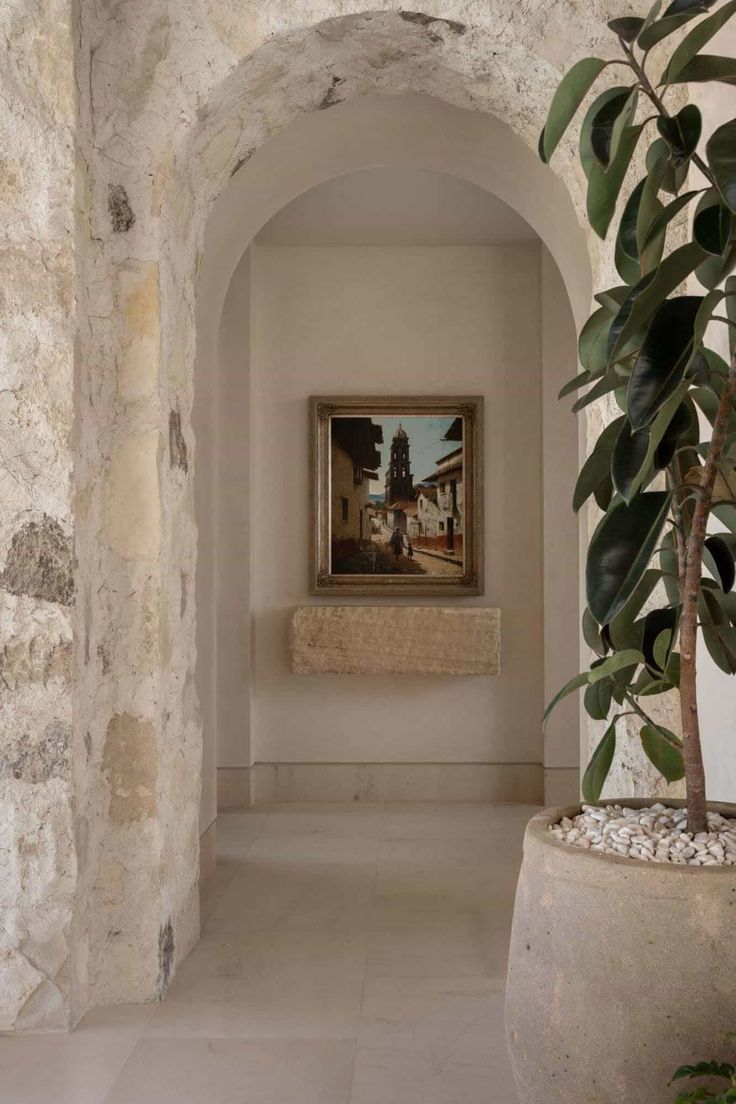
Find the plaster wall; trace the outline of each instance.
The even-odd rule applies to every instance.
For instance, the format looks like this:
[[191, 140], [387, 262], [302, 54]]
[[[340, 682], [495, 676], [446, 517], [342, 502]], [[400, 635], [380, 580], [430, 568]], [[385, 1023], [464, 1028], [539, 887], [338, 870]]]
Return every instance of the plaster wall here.
[[[256, 634], [252, 759], [256, 762], [423, 762], [536, 763], [542, 765], [539, 725], [543, 688], [541, 536], [540, 245], [536, 243], [501, 247], [254, 247], [252, 377], [253, 413], [253, 615]], [[288, 671], [287, 630], [290, 609], [307, 601], [307, 557], [309, 496], [307, 399], [310, 394], [481, 393], [486, 397], [486, 597], [468, 601], [502, 608], [503, 659], [501, 676], [493, 679], [399, 677], [298, 677]], [[432, 457], [412, 460], [417, 475], [432, 468]]]
[[[247, 278], [247, 265], [239, 265], [229, 291], [226, 283], [231, 266], [256, 233], [258, 242], [279, 241], [388, 244], [399, 239], [405, 244], [536, 239], [531, 226], [494, 196], [498, 195], [536, 223], [558, 253], [561, 240], [576, 244], [566, 229], [564, 197], [507, 127], [491, 117], [459, 110], [427, 96], [406, 95], [392, 98], [368, 97], [302, 118], [265, 145], [232, 178], [216, 206], [208, 226], [198, 298], [198, 350], [196, 374], [195, 425], [200, 406], [216, 403], [236, 422], [228, 439], [220, 432], [197, 435], [197, 471], [200, 562], [214, 560], [210, 545], [223, 540], [208, 511], [220, 500], [227, 531], [230, 511], [247, 510], [249, 476], [241, 471], [248, 349], [245, 333], [247, 308], [237, 285]], [[204, 715], [203, 829], [215, 813], [209, 770], [218, 744], [220, 807], [242, 804], [249, 798], [246, 695], [249, 660], [243, 649], [244, 605], [235, 600], [222, 602], [214, 642], [205, 623], [215, 606], [205, 574], [198, 577], [198, 605], [206, 620], [198, 622], [200, 686]], [[547, 313], [550, 335], [545, 339], [548, 393], [553, 397], [570, 375], [575, 353], [569, 293], [583, 318], [589, 287], [584, 258], [571, 259], [566, 270], [567, 292], [552, 260], [544, 271], [555, 286]], [[399, 787], [394, 793], [432, 794], [452, 774], [457, 783], [441, 791], [450, 797], [504, 795], [485, 772], [455, 765], [451, 772], [404, 771], [427, 782], [414, 790]], [[569, 725], [564, 716], [556, 725], [557, 737], [547, 741], [552, 777], [570, 799], [577, 793], [576, 716]], [[547, 653], [568, 677], [576, 667], [578, 604], [546, 618]], [[310, 778], [329, 775], [327, 766], [293, 771], [289, 795], [352, 796], [358, 789], [370, 792], [367, 773], [336, 769], [327, 789], [312, 790]], [[239, 680], [239, 698], [233, 691], [228, 723], [209, 724], [217, 708], [200, 676], [212, 663], [214, 647]], [[559, 455], [552, 457], [547, 471], [560, 470], [549, 490], [556, 548], [574, 550], [576, 525], [568, 509], [572, 481], [565, 487]], [[545, 417], [569, 455], [566, 467], [575, 469], [575, 438], [569, 436], [570, 414], [564, 405], [553, 400]], [[217, 466], [224, 473], [240, 472], [238, 491], [223, 499], [213, 475]], [[375, 778], [402, 773], [390, 765], [370, 773]], [[534, 205], [535, 189], [546, 186], [546, 206]], [[558, 568], [547, 565], [553, 603]], [[229, 577], [225, 589], [235, 599], [237, 580]], [[539, 760], [523, 776], [540, 778]], [[295, 782], [300, 772], [309, 784], [303, 792]], [[203, 414], [217, 429], [219, 415]], [[209, 454], [218, 448], [222, 459], [216, 462]], [[232, 381], [225, 387], [218, 372]]]

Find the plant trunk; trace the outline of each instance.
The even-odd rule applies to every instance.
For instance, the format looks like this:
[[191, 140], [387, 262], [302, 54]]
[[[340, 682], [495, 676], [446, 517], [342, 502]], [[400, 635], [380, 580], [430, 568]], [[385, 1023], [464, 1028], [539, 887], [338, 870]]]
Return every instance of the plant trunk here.
[[680, 626], [680, 700], [688, 825], [689, 831], [696, 833], [706, 830], [706, 791], [699, 723], [696, 680], [696, 660], [698, 617], [698, 600], [702, 570], [703, 553], [708, 521], [712, 506], [713, 492], [729, 421], [736, 394], [736, 352], [733, 357], [720, 400], [709, 449], [697, 493], [685, 549], [685, 562], [681, 580], [682, 612]]

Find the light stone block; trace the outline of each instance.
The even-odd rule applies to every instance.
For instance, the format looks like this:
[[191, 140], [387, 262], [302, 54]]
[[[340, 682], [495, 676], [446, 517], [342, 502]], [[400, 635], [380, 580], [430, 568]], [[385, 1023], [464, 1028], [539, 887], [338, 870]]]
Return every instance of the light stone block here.
[[327, 606], [297, 607], [292, 616], [290, 634], [291, 667], [294, 674], [358, 674], [497, 675], [500, 669], [500, 610], [496, 608], [474, 608]]

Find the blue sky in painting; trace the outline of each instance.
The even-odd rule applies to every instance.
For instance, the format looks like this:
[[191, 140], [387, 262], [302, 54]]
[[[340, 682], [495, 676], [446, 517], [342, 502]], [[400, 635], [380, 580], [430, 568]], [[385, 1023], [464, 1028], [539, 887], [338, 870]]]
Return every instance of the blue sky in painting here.
[[460, 446], [458, 442], [450, 442], [441, 440], [454, 420], [453, 416], [434, 416], [380, 417], [374, 416], [372, 420], [383, 427], [384, 444], [378, 447], [381, 454], [381, 465], [379, 469], [379, 482], [371, 481], [370, 494], [382, 494], [384, 489], [385, 467], [389, 457], [391, 441], [400, 423], [409, 436], [409, 453], [411, 470], [415, 483], [420, 482], [432, 473], [438, 460]]

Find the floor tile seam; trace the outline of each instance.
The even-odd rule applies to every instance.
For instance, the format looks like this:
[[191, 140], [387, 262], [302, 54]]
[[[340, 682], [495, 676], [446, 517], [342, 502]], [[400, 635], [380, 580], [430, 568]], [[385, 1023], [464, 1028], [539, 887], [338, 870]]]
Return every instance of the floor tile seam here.
[[213, 1042], [235, 1042], [259, 1044], [263, 1043], [284, 1044], [316, 1044], [357, 1043], [357, 1031], [353, 1034], [315, 1035], [254, 1034], [230, 1035], [183, 1032], [181, 1034], [167, 1033], [145, 1035], [137, 1042], [147, 1042], [154, 1041], [160, 1043], [167, 1042], [171, 1043], [178, 1042], [185, 1043], [195, 1040]]
[[116, 1074], [108, 1084], [106, 1088], [102, 1089], [98, 1100], [98, 1104], [106, 1104], [110, 1101], [117, 1086], [121, 1081], [129, 1064], [130, 1064], [136, 1051], [140, 1044], [149, 1037], [147, 1033], [154, 1019], [152, 1018], [135, 1041], [133, 1045], [128, 1051], [124, 1060], [119, 1066]]
[[[355, 1084], [356, 1065], [358, 1050], [358, 1042], [362, 1021], [366, 987], [368, 976], [368, 966], [370, 935], [370, 930], [364, 930], [365, 941], [365, 950], [363, 968], [363, 974], [356, 1026], [356, 1035], [351, 1068], [349, 1087], [347, 1097], [347, 1104], [352, 1101]], [[386, 803], [382, 802], [380, 817], [381, 821], [375, 860], [373, 882], [371, 890], [369, 912], [372, 913], [375, 906], [379, 869], [380, 854], [386, 815]]]
[[242, 857], [247, 858], [257, 840], [261, 838], [271, 819], [271, 813], [266, 813], [262, 822], [250, 841], [246, 847]]

